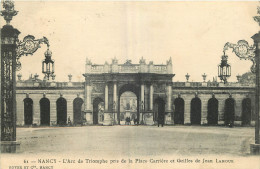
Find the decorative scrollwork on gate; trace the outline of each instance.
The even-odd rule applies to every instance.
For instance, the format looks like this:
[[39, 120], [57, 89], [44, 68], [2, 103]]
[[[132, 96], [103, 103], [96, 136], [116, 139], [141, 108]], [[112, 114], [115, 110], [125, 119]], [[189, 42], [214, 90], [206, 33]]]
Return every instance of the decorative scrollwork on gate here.
[[236, 43], [238, 44], [235, 44], [227, 42], [224, 47], [223, 51], [224, 53], [229, 49], [227, 48], [232, 48], [234, 53], [242, 60], [242, 59], [246, 60], [250, 60], [254, 63], [253, 64], [250, 69], [251, 69], [251, 72], [255, 73], [256, 71], [256, 67], [255, 54], [256, 46], [250, 46], [248, 42], [244, 40], [240, 40]]
[[17, 58], [16, 65], [17, 65], [16, 69], [18, 72], [21, 68], [21, 64], [19, 60], [21, 56], [26, 55], [31, 55], [35, 52], [41, 47], [40, 45], [44, 43], [45, 44], [46, 44], [49, 49], [49, 42], [47, 38], [45, 37], [44, 37], [41, 39], [35, 39], [35, 37], [31, 35], [28, 35], [24, 37], [23, 41], [18, 41], [17, 43], [17, 47], [16, 52]]

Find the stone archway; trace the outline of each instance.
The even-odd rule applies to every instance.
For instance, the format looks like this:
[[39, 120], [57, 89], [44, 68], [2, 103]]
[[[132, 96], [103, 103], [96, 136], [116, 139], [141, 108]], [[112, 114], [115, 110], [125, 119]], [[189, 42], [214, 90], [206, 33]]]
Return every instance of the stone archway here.
[[82, 115], [81, 110], [82, 112], [82, 106], [84, 102], [83, 103], [83, 99], [82, 99], [78, 97], [79, 98], [75, 98], [73, 101], [73, 123], [74, 125], [81, 124], [82, 124]]
[[208, 111], [207, 120], [209, 125], [217, 125], [218, 123], [218, 100], [214, 97], [208, 100]]
[[162, 123], [160, 124], [164, 123], [165, 119], [165, 101], [161, 98], [159, 97], [155, 99], [154, 104], [154, 120], [158, 122], [156, 123]]
[[40, 124], [43, 125], [50, 125], [50, 102], [48, 98], [42, 98], [40, 101]]
[[201, 123], [201, 100], [197, 97], [196, 97], [192, 99], [191, 102], [191, 110], [190, 114], [191, 118], [191, 125], [200, 125]]
[[57, 114], [57, 124], [60, 125], [66, 125], [67, 121], [67, 102], [65, 98], [61, 97], [59, 99], [58, 98], [56, 102]]
[[32, 125], [33, 121], [33, 100], [30, 98], [25, 98], [24, 101], [24, 124], [27, 125]]
[[[139, 106], [140, 102], [139, 95], [139, 90], [140, 90], [136, 85], [130, 84], [126, 84], [124, 85], [119, 89], [118, 100], [117, 115], [118, 124], [120, 125], [120, 121], [122, 117], [120, 113], [121, 109], [120, 107], [121, 107], [120, 103], [120, 99], [123, 93], [127, 92], [131, 92], [136, 95], [137, 101], [136, 109], [137, 111], [136, 116], [138, 123], [140, 120], [140, 115]], [[130, 117], [131, 119], [131, 116]]]
[[181, 98], [176, 98], [174, 102], [175, 111], [174, 114], [174, 124], [184, 124], [184, 100]]
[[231, 125], [231, 127], [234, 123], [235, 115], [235, 100], [232, 98], [228, 98], [227, 100], [226, 98], [225, 105], [224, 120], [225, 125]]
[[249, 98], [245, 98], [244, 100], [243, 98], [242, 105], [242, 125], [250, 125], [251, 121], [251, 99]]
[[101, 104], [105, 102], [102, 100], [104, 99], [102, 99], [98, 97], [94, 99], [93, 102], [93, 124], [99, 124], [100, 119], [99, 116], [100, 111], [102, 111], [104, 110], [101, 110], [102, 106], [103, 106], [104, 108], [104, 104], [102, 105]]

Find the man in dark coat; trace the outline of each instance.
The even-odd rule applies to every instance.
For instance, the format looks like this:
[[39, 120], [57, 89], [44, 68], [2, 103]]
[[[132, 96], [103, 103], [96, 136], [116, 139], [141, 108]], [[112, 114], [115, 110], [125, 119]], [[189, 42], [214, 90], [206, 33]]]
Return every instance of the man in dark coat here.
[[157, 122], [158, 120], [158, 128], [161, 123], [162, 128], [164, 125], [164, 113], [159, 113], [158, 118]]

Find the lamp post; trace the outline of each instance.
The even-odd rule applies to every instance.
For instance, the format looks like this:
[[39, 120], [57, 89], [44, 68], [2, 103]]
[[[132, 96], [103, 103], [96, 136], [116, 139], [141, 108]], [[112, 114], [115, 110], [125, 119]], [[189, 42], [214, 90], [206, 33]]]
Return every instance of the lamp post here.
[[45, 74], [47, 79], [49, 80], [49, 77], [52, 77], [54, 74], [54, 60], [51, 59], [52, 53], [49, 49], [49, 47], [45, 53], [45, 60], [42, 61], [42, 73], [44, 73]]
[[[248, 60], [250, 60], [254, 63], [251, 67], [251, 73], [255, 73], [256, 77], [255, 94], [255, 143], [250, 145], [250, 150], [251, 154], [260, 154], [259, 129], [259, 103], [260, 99], [259, 96], [259, 92], [260, 76], [259, 78], [260, 70], [260, 65], [259, 67], [260, 61], [259, 62], [260, 54], [260, 32], [258, 32], [258, 33], [251, 37], [254, 41], [254, 45], [250, 46], [248, 42], [244, 40], [239, 40], [236, 45], [228, 42], [227, 42], [224, 47], [223, 51], [225, 52], [228, 48], [232, 48], [234, 53], [241, 59]], [[260, 27], [260, 16], [256, 16], [255, 15], [254, 20], [258, 22]], [[260, 7], [258, 7], [258, 14], [260, 14]]]
[[24, 55], [33, 54], [40, 46], [40, 44], [45, 43], [49, 47], [48, 41], [45, 37], [41, 39], [35, 40], [34, 36], [29, 35], [24, 38], [22, 42], [18, 40], [18, 35], [21, 33], [10, 24], [13, 16], [17, 15], [18, 11], [14, 10], [14, 3], [10, 0], [4, 0], [3, 3], [3, 9], [0, 13], [6, 21], [6, 25], [1, 28], [1, 58], [0, 56], [1, 64], [1, 93], [0, 97], [1, 107], [1, 152], [5, 152], [10, 153], [16, 152], [20, 144], [16, 140], [16, 70], [21, 70], [21, 64], [19, 61], [20, 57]]
[[218, 76], [222, 82], [223, 80], [225, 85], [226, 82], [227, 84], [227, 78], [231, 76], [231, 67], [228, 63], [227, 60], [228, 62], [228, 57], [229, 56], [225, 55], [225, 51], [224, 54], [222, 57], [220, 65], [218, 67]]

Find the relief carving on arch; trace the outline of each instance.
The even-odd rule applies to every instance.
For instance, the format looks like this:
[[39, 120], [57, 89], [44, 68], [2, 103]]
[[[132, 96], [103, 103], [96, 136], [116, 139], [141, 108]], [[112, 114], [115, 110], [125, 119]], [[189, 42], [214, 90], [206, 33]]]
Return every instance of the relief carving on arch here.
[[105, 87], [106, 86], [102, 83], [95, 83], [94, 85], [93, 83], [92, 89], [92, 93], [104, 93]]
[[154, 92], [157, 93], [165, 93], [166, 91], [166, 84], [162, 83], [164, 84], [160, 83], [155, 83], [154, 86]]

